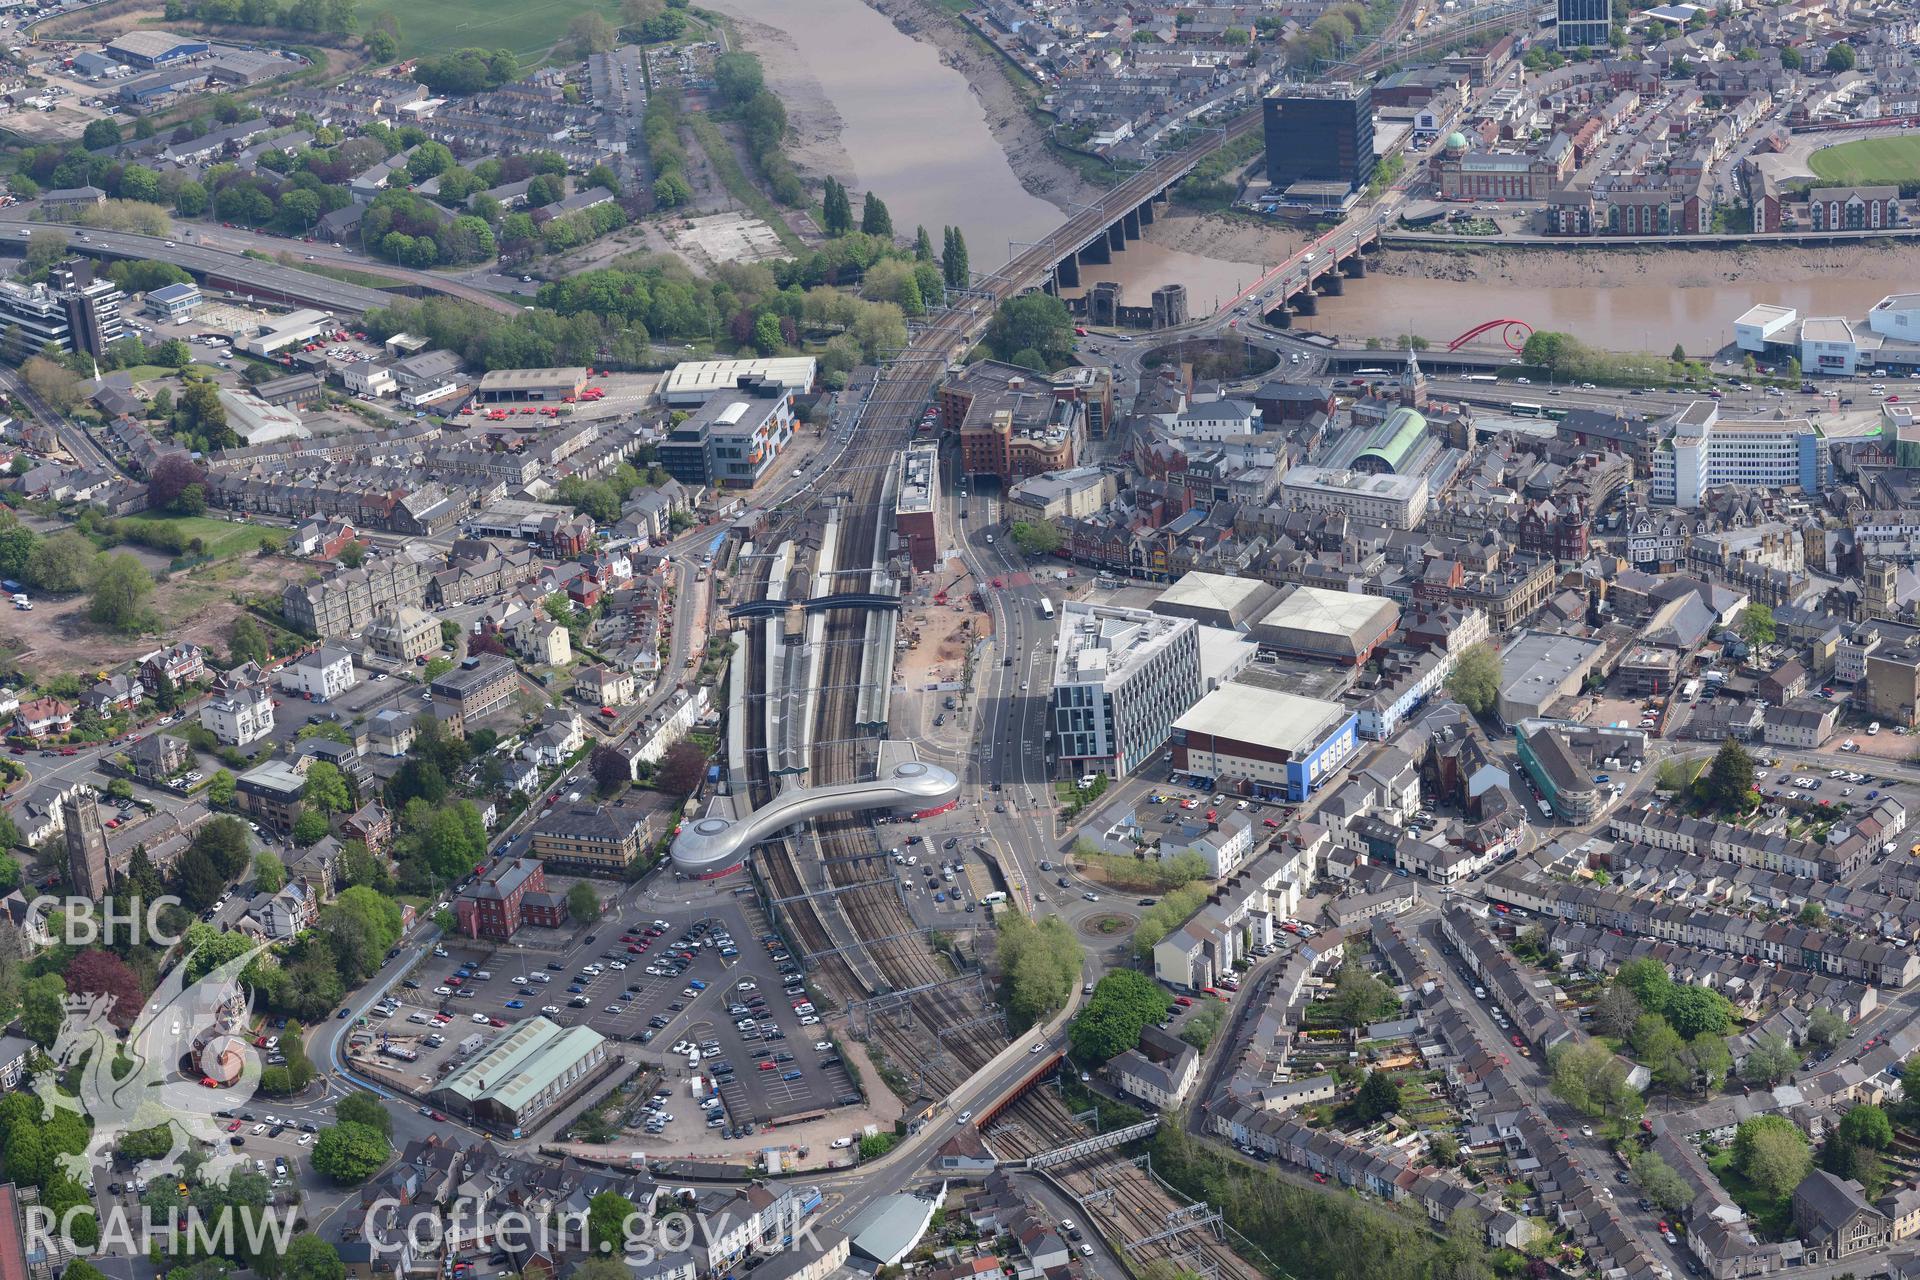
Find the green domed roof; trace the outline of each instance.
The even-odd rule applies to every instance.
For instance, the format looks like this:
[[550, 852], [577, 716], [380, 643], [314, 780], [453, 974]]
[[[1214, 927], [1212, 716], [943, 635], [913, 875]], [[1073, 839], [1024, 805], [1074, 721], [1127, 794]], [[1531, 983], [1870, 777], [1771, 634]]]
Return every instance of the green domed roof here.
[[1468, 141], [1463, 133], [1456, 131], [1449, 134], [1445, 141], [1445, 147], [1450, 150], [1465, 150], [1468, 146]]

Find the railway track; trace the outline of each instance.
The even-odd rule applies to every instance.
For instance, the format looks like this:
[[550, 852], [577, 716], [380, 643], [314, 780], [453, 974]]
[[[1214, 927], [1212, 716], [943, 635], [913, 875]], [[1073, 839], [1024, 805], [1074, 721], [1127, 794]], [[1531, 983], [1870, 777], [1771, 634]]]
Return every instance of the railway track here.
[[[864, 819], [845, 817], [817, 821], [814, 831], [825, 870], [812, 884], [802, 870], [800, 842], [791, 838], [766, 844], [757, 854], [766, 884], [788, 903], [788, 923], [823, 979], [844, 999], [857, 1000], [893, 992], [913, 992], [901, 1016], [875, 1014], [872, 1034], [889, 1058], [914, 1073], [917, 1088], [930, 1104], [947, 1095], [1006, 1044], [999, 1027], [980, 1018], [986, 1010], [947, 980], [954, 976], [945, 959], [934, 952], [900, 896], [879, 830]], [[1091, 205], [1079, 206], [1057, 230], [976, 283], [973, 293], [932, 317], [882, 373], [853, 421], [849, 446], [833, 470], [846, 481], [836, 493], [841, 521], [832, 570], [850, 575], [872, 570], [887, 471], [911, 436], [912, 425], [951, 361], [959, 359], [984, 329], [998, 303], [1049, 279], [1055, 264], [1141, 203], [1156, 196], [1196, 163], [1260, 124], [1256, 109], [1183, 151], [1129, 176]], [[830, 610], [824, 621], [825, 656], [813, 730], [809, 781], [818, 786], [871, 777], [872, 762], [856, 725], [866, 613], [860, 609]], [[1029, 1096], [1018, 1104], [1021, 1129], [1040, 1150], [1082, 1135], [1058, 1099]], [[799, 898], [820, 882], [843, 891], [832, 899], [851, 927], [865, 965], [856, 965], [832, 943], [819, 900]], [[772, 547], [820, 516], [817, 499], [784, 512], [767, 536]], [[1395, 56], [1389, 44], [1406, 25], [1403, 11], [1372, 50], [1348, 65], [1356, 72]], [[1128, 1192], [1141, 1212], [1178, 1208], [1150, 1178]], [[771, 795], [764, 750], [748, 759], [755, 801]], [[1255, 1273], [1222, 1246], [1221, 1271], [1237, 1276]], [[764, 707], [764, 661], [751, 661]], [[766, 747], [763, 722], [754, 740]], [[764, 574], [754, 596], [765, 597]]]

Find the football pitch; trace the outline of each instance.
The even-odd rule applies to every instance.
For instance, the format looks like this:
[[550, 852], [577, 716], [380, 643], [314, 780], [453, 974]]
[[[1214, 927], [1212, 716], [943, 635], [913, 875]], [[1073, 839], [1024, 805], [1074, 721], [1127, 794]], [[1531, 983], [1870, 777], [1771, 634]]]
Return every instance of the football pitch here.
[[375, 16], [390, 15], [399, 23], [401, 56], [431, 56], [466, 47], [511, 50], [527, 67], [541, 62], [556, 43], [564, 39], [568, 23], [580, 13], [598, 12], [617, 25], [619, 21], [619, 0], [362, 0], [357, 9], [360, 29], [372, 30]]
[[1920, 182], [1920, 136], [1889, 136], [1863, 139], [1821, 149], [1810, 156], [1808, 162], [1814, 173], [1823, 180], [1851, 185], [1892, 185]]

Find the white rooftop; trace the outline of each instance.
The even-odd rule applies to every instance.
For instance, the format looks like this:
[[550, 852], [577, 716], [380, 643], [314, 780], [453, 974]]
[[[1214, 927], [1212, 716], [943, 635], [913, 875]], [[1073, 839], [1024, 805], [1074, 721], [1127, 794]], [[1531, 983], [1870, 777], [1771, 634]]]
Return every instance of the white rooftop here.
[[1165, 617], [1142, 610], [1069, 601], [1061, 607], [1058, 645], [1053, 658], [1052, 685], [1057, 686], [1098, 683], [1112, 688], [1124, 682], [1150, 655], [1157, 653], [1185, 630], [1197, 626], [1191, 619]]
[[1209, 609], [1233, 614], [1272, 588], [1262, 580], [1250, 577], [1242, 578], [1200, 571], [1192, 571], [1185, 574], [1162, 593], [1155, 603]]
[[771, 379], [797, 392], [811, 387], [816, 375], [817, 363], [812, 357], [777, 357], [762, 359], [695, 361], [677, 364], [660, 387], [663, 396], [700, 394], [735, 387], [741, 377]]
[[1251, 685], [1230, 683], [1209, 694], [1176, 721], [1174, 729], [1275, 748], [1296, 756], [1308, 753], [1352, 713], [1340, 704]]
[[1382, 597], [1306, 586], [1302, 586], [1271, 609], [1260, 621], [1261, 625], [1348, 638], [1365, 633], [1381, 614], [1394, 608], [1392, 602]]
[[1798, 315], [1794, 308], [1774, 304], [1760, 303], [1754, 305], [1736, 319], [1736, 325], [1749, 325], [1763, 327], [1784, 323], [1791, 323]]

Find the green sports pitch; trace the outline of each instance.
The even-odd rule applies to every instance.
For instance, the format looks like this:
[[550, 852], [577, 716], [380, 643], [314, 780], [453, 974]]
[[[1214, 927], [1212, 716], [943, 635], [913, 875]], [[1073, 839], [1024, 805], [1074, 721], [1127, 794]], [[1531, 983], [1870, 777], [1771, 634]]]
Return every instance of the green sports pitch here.
[[565, 39], [567, 26], [579, 13], [596, 12], [618, 25], [619, 0], [361, 0], [357, 9], [360, 30], [373, 30], [375, 17], [389, 14], [397, 21], [400, 33], [399, 50], [403, 57], [431, 56], [462, 48], [508, 49], [527, 67], [543, 61], [556, 43]]
[[1817, 177], [1825, 181], [1853, 185], [1896, 185], [1920, 182], [1920, 136], [1889, 136], [1863, 139], [1843, 143], [1816, 151], [1809, 158], [1809, 166]]

